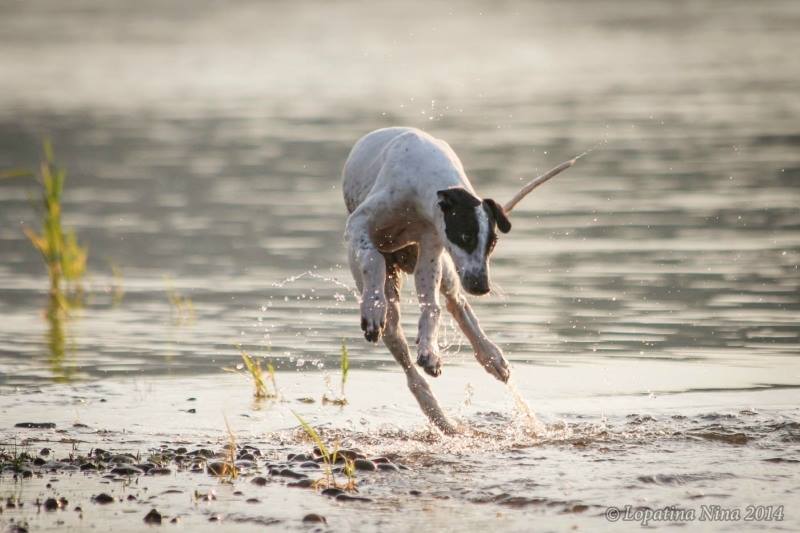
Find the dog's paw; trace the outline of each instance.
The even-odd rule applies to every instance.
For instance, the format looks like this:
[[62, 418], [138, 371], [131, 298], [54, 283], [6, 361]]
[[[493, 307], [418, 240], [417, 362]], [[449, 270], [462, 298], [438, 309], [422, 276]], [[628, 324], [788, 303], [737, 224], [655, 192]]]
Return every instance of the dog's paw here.
[[510, 377], [510, 369], [508, 364], [501, 349], [491, 342], [487, 340], [475, 353], [476, 357], [482, 366], [491, 374], [503, 383], [507, 383]]
[[378, 342], [385, 326], [387, 307], [385, 299], [379, 298], [369, 298], [361, 302], [361, 328], [367, 341], [374, 342]]
[[417, 364], [423, 368], [426, 373], [433, 377], [438, 377], [442, 372], [442, 362], [436, 350], [428, 346], [420, 345], [418, 348]]

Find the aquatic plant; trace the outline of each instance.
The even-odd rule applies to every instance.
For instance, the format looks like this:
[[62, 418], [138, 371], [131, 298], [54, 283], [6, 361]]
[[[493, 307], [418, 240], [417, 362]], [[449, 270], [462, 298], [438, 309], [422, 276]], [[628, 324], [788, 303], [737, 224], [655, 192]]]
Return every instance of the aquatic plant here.
[[16, 439], [14, 439], [10, 451], [6, 449], [0, 449], [0, 463], [4, 463], [12, 468], [16, 472], [21, 471], [26, 464], [34, 458], [26, 447], [22, 447], [17, 444]]
[[341, 370], [341, 397], [346, 403], [345, 394], [345, 387], [347, 380], [349, 369], [349, 354], [344, 338], [341, 345], [341, 360], [340, 364]]
[[356, 469], [354, 460], [350, 458], [345, 456], [344, 459], [344, 465], [343, 472], [347, 478], [347, 482], [342, 488], [349, 491], [357, 491], [357, 483], [355, 473]]
[[193, 323], [195, 319], [195, 313], [193, 303], [190, 297], [183, 295], [171, 286], [171, 282], [169, 278], [165, 278], [167, 285], [167, 296], [171, 307], [173, 318], [173, 322], [178, 325], [187, 325]]
[[230, 426], [226, 416], [223, 415], [228, 436], [227, 451], [225, 459], [223, 463], [223, 470], [220, 476], [226, 478], [225, 481], [232, 483], [238, 476], [238, 470], [235, 463], [236, 459], [236, 450], [237, 448], [236, 437]]
[[115, 307], [119, 306], [122, 302], [125, 292], [123, 286], [123, 273], [121, 268], [114, 262], [110, 260], [109, 264], [112, 272], [112, 283], [111, 287], [112, 301], [112, 306]]
[[228, 438], [228, 442], [225, 446], [225, 452], [221, 461], [208, 462], [209, 455], [202, 455], [206, 460], [206, 469], [209, 474], [218, 478], [221, 482], [232, 483], [237, 478], [239, 473], [236, 464], [236, 452], [237, 448], [236, 437], [231, 428], [228, 422], [227, 417], [223, 414]]
[[[333, 395], [324, 394], [322, 400], [324, 404], [331, 404], [343, 406], [347, 404], [348, 402], [345, 395], [345, 386], [347, 381], [349, 370], [349, 354], [344, 338], [341, 345], [341, 353], [340, 362], [341, 376], [340, 395], [338, 398]], [[326, 382], [330, 390], [329, 378], [326, 377]]]
[[73, 370], [64, 365], [68, 344], [65, 329], [65, 320], [71, 310], [80, 307], [83, 301], [83, 292], [81, 280], [86, 271], [88, 248], [80, 245], [74, 231], [65, 230], [62, 221], [62, 204], [66, 175], [65, 171], [56, 165], [52, 144], [46, 139], [43, 143], [43, 159], [40, 163], [38, 173], [20, 169], [11, 170], [0, 173], [0, 178], [12, 178], [23, 177], [32, 178], [38, 183], [42, 209], [41, 214], [41, 232], [28, 228], [22, 229], [33, 246], [40, 253], [48, 273], [49, 281], [49, 300], [44, 315], [48, 323], [47, 342], [50, 356], [49, 361], [51, 369], [57, 381], [69, 381]]
[[16, 178], [21, 177], [29, 177], [32, 175], [30, 171], [23, 169], [13, 169], [0, 172], [0, 179]]
[[324, 477], [316, 480], [313, 486], [317, 489], [322, 488], [337, 488], [349, 491], [357, 491], [357, 484], [355, 476], [355, 470], [354, 461], [343, 455], [341, 456], [344, 462], [343, 472], [347, 478], [347, 482], [340, 484], [337, 481], [334, 472], [334, 467], [339, 457], [339, 447], [338, 440], [335, 444], [332, 453], [316, 430], [298, 414], [292, 410], [292, 414], [296, 417], [305, 433], [312, 441], [315, 445], [323, 461], [324, 467]]
[[267, 370], [272, 386], [274, 392], [272, 397], [276, 398], [279, 396], [276, 382], [275, 373], [275, 369], [271, 362], [268, 361], [266, 365]]
[[264, 379], [263, 372], [259, 361], [254, 360], [248, 353], [240, 348], [241, 356], [245, 366], [253, 381], [254, 385], [254, 396], [257, 398], [267, 398], [269, 395], [266, 383]]
[[336, 461], [336, 457], [338, 450], [335, 448], [333, 454], [329, 453], [328, 449], [324, 442], [316, 430], [294, 411], [291, 412], [296, 417], [307, 436], [313, 441], [320, 453], [323, 460], [325, 477], [315, 482], [315, 488], [319, 488], [319, 486], [324, 485], [328, 487], [336, 487], [336, 483], [333, 471], [333, 466]]
[[[254, 397], [257, 399], [278, 398], [278, 391], [276, 382], [274, 365], [267, 361], [266, 369], [268, 377], [272, 385], [272, 393], [268, 387], [260, 361], [256, 359], [252, 356], [239, 345], [237, 345], [243, 362], [243, 365], [252, 380], [254, 387]], [[224, 370], [231, 372], [240, 373], [238, 369], [225, 368]]]
[[[44, 158], [40, 165], [37, 180], [41, 188], [41, 198], [43, 206], [41, 233], [25, 227], [24, 232], [34, 246], [40, 253], [46, 265], [50, 282], [50, 296], [60, 311], [66, 312], [79, 303], [82, 295], [81, 279], [85, 273], [89, 249], [79, 244], [74, 231], [65, 230], [62, 223], [62, 202], [66, 172], [55, 165], [52, 144], [48, 141], [44, 141]], [[19, 170], [16, 175], [21, 175]]]

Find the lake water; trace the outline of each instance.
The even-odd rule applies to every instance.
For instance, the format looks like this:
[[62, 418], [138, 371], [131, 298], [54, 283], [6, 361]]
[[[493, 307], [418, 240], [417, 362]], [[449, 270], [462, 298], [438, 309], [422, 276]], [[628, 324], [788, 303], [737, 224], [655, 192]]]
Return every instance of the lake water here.
[[[321, 496], [275, 489], [269, 508], [245, 510], [296, 529], [306, 507], [326, 515], [331, 529], [404, 530], [411, 527], [482, 529], [499, 521], [505, 529], [619, 529], [639, 522], [607, 522], [606, 507], [787, 505], [785, 521], [757, 525], [797, 530], [800, 456], [800, 85], [800, 5], [796, 2], [500, 2], [369, 4], [354, 2], [13, 2], [0, 4], [0, 169], [37, 166], [42, 138], [52, 139], [58, 162], [68, 171], [63, 218], [90, 250], [86, 305], [60, 324], [46, 321], [47, 281], [44, 266], [22, 231], [38, 225], [33, 181], [0, 180], [0, 440], [5, 445], [64, 439], [131, 452], [168, 442], [225, 442], [224, 413], [240, 438], [282, 453], [308, 447], [297, 439], [292, 408], [330, 435], [376, 455], [397, 454], [410, 473], [364, 479], [361, 492], [375, 504], [333, 504]], [[485, 331], [505, 350], [516, 385], [543, 424], [536, 436], [525, 430], [509, 391], [480, 368], [450, 318], [444, 319], [445, 368], [432, 385], [445, 408], [467, 428], [464, 437], [442, 437], [429, 429], [387, 349], [363, 342], [342, 236], [345, 219], [339, 172], [352, 144], [365, 132], [388, 125], [414, 125], [448, 141], [459, 154], [479, 194], [504, 201], [533, 176], [596, 145], [576, 166], [532, 194], [513, 214], [513, 232], [502, 237], [491, 262], [499, 294], [472, 300]], [[254, 404], [247, 380], [222, 371], [239, 363], [238, 343], [273, 362], [284, 402]], [[327, 378], [338, 387], [339, 349], [344, 339], [352, 356], [346, 408], [320, 405]], [[413, 341], [417, 311], [413, 292], [405, 289], [404, 325]], [[98, 511], [93, 519], [135, 531], [142, 522]], [[243, 514], [235, 496], [226, 492], [213, 512]], [[30, 419], [57, 423], [58, 430], [22, 430], [12, 425]], [[193, 316], [180, 316], [169, 294], [191, 298]], [[692, 527], [741, 530], [742, 522], [694, 523]], [[53, 518], [22, 515], [39, 529], [58, 528]], [[34, 499], [43, 489], [36, 479], [19, 489]], [[0, 476], [0, 497], [20, 487]], [[187, 474], [172, 481], [187, 488], [200, 481]], [[185, 413], [188, 397], [197, 397], [197, 414]], [[72, 486], [79, 501], [90, 480]], [[186, 524], [216, 526], [189, 514]], [[93, 430], [71, 428], [77, 419]]]

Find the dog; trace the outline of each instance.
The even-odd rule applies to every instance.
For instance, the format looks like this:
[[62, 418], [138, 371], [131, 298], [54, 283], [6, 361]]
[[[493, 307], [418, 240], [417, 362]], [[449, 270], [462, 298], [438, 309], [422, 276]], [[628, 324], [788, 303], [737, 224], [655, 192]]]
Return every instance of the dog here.
[[[406, 274], [413, 274], [421, 312], [418, 326], [416, 363], [430, 376], [437, 377], [443, 371], [437, 341], [441, 310], [440, 297], [471, 345], [476, 358], [486, 371], [504, 383], [510, 379], [510, 369], [503, 352], [483, 331], [463, 292], [478, 296], [490, 293], [490, 258], [498, 239], [498, 233], [509, 233], [511, 226], [507, 213], [526, 193], [525, 188], [505, 207], [492, 199], [478, 197], [457, 155], [447, 143], [415, 128], [393, 127], [373, 131], [355, 142], [342, 171], [344, 201], [349, 214], [345, 228], [349, 265], [360, 296], [361, 328], [367, 341], [377, 342], [381, 339], [405, 372], [409, 388], [430, 420], [445, 433], [454, 433], [457, 429], [440, 408], [425, 379], [412, 364], [408, 345], [400, 323], [400, 291]], [[531, 189], [538, 185], [550, 176], [544, 175], [528, 185]]]

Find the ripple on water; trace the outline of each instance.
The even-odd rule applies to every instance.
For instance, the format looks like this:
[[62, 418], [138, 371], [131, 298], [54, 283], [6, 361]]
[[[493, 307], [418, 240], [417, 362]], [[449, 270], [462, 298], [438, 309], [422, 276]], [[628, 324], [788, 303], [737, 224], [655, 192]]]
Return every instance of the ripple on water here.
[[702, 473], [682, 474], [659, 474], [638, 476], [637, 480], [645, 484], [651, 484], [667, 486], [680, 486], [694, 483], [700, 481], [725, 479], [737, 477], [731, 473], [707, 472]]

